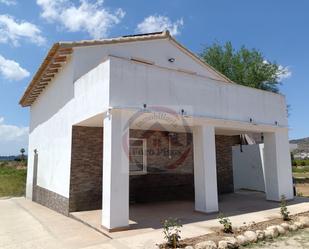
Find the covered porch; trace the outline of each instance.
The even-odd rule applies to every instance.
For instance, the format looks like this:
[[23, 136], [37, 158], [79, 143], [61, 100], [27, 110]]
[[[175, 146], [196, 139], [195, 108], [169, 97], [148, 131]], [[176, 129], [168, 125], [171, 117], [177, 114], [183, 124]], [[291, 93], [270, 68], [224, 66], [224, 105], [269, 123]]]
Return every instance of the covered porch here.
[[[112, 238], [124, 238], [144, 234], [147, 239], [149, 234], [158, 235], [158, 239], [162, 239], [162, 220], [171, 217], [180, 219], [183, 225], [182, 232], [182, 238], [186, 238], [198, 236], [213, 232], [213, 229], [219, 226], [217, 216], [219, 215], [214, 213], [208, 214], [194, 211], [194, 201], [169, 201], [165, 202], [158, 202], [130, 205], [130, 229], [111, 233], [101, 227], [102, 210], [96, 210], [76, 212], [71, 213], [71, 217], [80, 221], [98, 231]], [[235, 227], [243, 226], [252, 222], [258, 223], [281, 217], [280, 216], [277, 202], [267, 201], [264, 193], [253, 191], [247, 191], [243, 190], [230, 194], [226, 194], [220, 195], [219, 202], [219, 210], [231, 219]], [[308, 198], [295, 197], [295, 199], [288, 202], [288, 208], [291, 214], [306, 212], [308, 209]], [[158, 242], [157, 237], [155, 242]]]
[[[115, 108], [77, 124], [75, 126], [99, 128], [99, 133], [103, 138], [103, 143], [86, 135], [93, 144], [85, 149], [94, 157], [86, 159], [88, 163], [96, 165], [99, 172], [95, 182], [91, 181], [95, 176], [92, 169], [85, 167], [83, 158], [75, 157], [78, 172], [88, 171], [89, 182], [80, 184], [78, 176], [73, 175], [71, 167], [70, 210], [72, 215], [95, 228], [113, 232], [130, 228], [132, 230], [161, 228], [161, 220], [171, 216], [179, 218], [188, 223], [193, 223], [215, 218], [218, 211], [233, 215], [277, 207], [277, 203], [265, 201], [279, 201], [283, 194], [288, 200], [293, 199], [292, 180], [287, 128], [277, 125], [255, 125], [251, 119], [246, 122], [232, 121], [194, 116], [187, 116], [183, 109], [177, 112], [167, 108], [135, 110]], [[219, 165], [223, 168], [231, 168], [232, 158], [226, 161], [218, 156], [221, 148], [216, 145], [217, 136], [223, 136], [232, 138], [248, 132], [263, 134], [264, 142], [265, 194], [257, 192], [244, 192], [219, 196], [220, 188], [225, 188], [230, 184], [227, 180], [220, 176]], [[160, 163], [156, 161], [152, 162], [149, 153], [149, 144], [144, 142], [145, 136], [152, 135], [154, 131], [166, 132], [166, 139], [158, 143], [158, 147], [167, 146], [167, 158], [174, 159], [172, 164], [166, 161]], [[155, 190], [156, 182], [150, 184], [145, 177], [152, 179], [161, 179], [165, 177], [165, 181], [184, 181], [183, 189], [167, 187], [157, 194]], [[172, 155], [173, 133], [180, 134], [177, 140], [183, 140], [180, 147], [180, 154]], [[94, 204], [91, 208], [83, 208], [83, 203]], [[237, 140], [230, 145], [230, 154], [233, 145], [237, 145]], [[133, 184], [132, 178], [138, 178], [137, 184]], [[150, 166], [155, 165], [165, 165], [164, 168]], [[139, 204], [148, 197], [148, 203]], [[162, 186], [158, 180], [157, 185], [158, 190]], [[99, 191], [95, 194], [93, 189], [98, 187]], [[71, 144], [74, 148], [74, 135]], [[178, 166], [181, 160], [182, 168]], [[138, 190], [132, 192], [133, 187]], [[83, 199], [83, 195], [88, 196]]]

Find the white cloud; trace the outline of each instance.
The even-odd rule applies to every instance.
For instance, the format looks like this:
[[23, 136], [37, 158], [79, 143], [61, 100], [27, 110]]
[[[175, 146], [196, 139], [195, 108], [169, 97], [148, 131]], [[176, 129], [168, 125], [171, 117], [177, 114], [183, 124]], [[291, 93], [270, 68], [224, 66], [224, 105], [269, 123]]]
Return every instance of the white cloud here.
[[292, 73], [290, 69], [288, 68], [290, 67], [285, 67], [281, 65], [279, 65], [278, 70], [279, 68], [280, 72], [278, 75], [279, 81], [281, 81], [285, 79], [290, 78], [292, 75]]
[[0, 117], [0, 155], [15, 155], [19, 154], [19, 150], [22, 148], [26, 148], [27, 147], [28, 135], [29, 130], [28, 127], [18, 126], [6, 124], [3, 117]]
[[46, 40], [45, 39], [41, 34], [41, 30], [35, 25], [31, 23], [24, 21], [19, 21], [15, 20], [12, 16], [6, 15], [0, 15], [0, 43], [11, 43], [15, 46], [18, 46], [21, 39], [26, 39], [35, 44], [40, 45], [44, 44]]
[[[0, 55], [0, 76], [1, 76], [6, 79], [11, 80], [17, 80], [15, 81], [21, 80], [29, 76], [30, 74], [27, 70], [21, 67], [16, 61], [7, 59]], [[1, 118], [0, 121], [1, 123]]]
[[[288, 66], [284, 66], [280, 65], [278, 67], [279, 73], [277, 73], [278, 79], [279, 83], [280, 82], [285, 79], [290, 78], [292, 76], [292, 72]], [[265, 64], [269, 64], [269, 61], [265, 60], [262, 62]]]
[[18, 3], [14, 0], [0, 0], [0, 3], [3, 4], [7, 5], [7, 6], [11, 5], [15, 5]]
[[142, 22], [138, 24], [136, 28], [137, 32], [146, 33], [156, 32], [165, 30], [169, 30], [171, 34], [175, 36], [176, 35], [180, 34], [180, 29], [183, 25], [184, 23], [182, 18], [173, 22], [171, 21], [169, 17], [158, 15], [153, 15], [146, 17]]
[[106, 37], [110, 29], [115, 25], [119, 23], [124, 18], [125, 12], [120, 8], [114, 11], [111, 11], [104, 7], [103, 6], [103, 0], [96, 0], [93, 4], [87, 0], [81, 0], [79, 5], [74, 5], [72, 1], [68, 0], [37, 0], [37, 4], [42, 8], [41, 16], [49, 22], [54, 23], [59, 23], [62, 27], [70, 32], [74, 32], [81, 31], [87, 32], [91, 37], [96, 39]]

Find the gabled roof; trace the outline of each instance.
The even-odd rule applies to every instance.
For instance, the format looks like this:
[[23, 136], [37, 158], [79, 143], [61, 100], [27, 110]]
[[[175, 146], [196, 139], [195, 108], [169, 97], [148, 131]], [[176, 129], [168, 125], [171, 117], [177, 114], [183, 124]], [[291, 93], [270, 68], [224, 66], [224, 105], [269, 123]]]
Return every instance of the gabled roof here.
[[122, 37], [108, 39], [98, 40], [86, 40], [74, 42], [58, 42], [53, 45], [28, 86], [21, 99], [19, 104], [24, 107], [31, 106], [32, 104], [44, 89], [52, 80], [55, 75], [59, 72], [68, 59], [72, 53], [75, 47], [91, 46], [122, 43], [131, 42], [152, 40], [161, 39], [168, 39], [184, 52], [191, 57], [196, 61], [204, 66], [220, 77], [223, 81], [232, 82], [232, 81], [222, 74], [203, 61], [196, 55], [183, 46], [178, 42], [170, 35], [169, 31], [162, 31], [164, 32], [159, 32], [143, 34], [122, 36]]

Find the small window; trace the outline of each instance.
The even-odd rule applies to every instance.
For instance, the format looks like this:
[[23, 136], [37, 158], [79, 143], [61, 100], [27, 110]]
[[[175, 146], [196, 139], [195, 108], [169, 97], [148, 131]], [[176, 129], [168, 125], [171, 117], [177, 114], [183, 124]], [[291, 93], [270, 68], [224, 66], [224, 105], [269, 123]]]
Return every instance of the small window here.
[[130, 174], [134, 175], [137, 174], [146, 174], [147, 172], [147, 165], [146, 154], [147, 150], [146, 145], [146, 139], [130, 138], [129, 157]]

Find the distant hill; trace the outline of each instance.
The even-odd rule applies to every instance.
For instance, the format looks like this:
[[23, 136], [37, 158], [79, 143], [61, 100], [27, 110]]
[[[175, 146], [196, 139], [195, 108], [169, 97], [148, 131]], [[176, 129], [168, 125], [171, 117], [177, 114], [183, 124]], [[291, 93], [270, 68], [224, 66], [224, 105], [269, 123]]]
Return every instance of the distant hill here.
[[298, 149], [295, 151], [296, 153], [301, 152], [305, 152], [309, 153], [309, 137], [306, 138], [291, 140], [290, 143], [295, 144], [299, 145], [298, 146]]
[[[13, 161], [20, 158], [20, 156], [15, 156], [11, 155], [13, 156], [0, 156], [0, 161]], [[26, 156], [25, 157], [26, 159]]]

